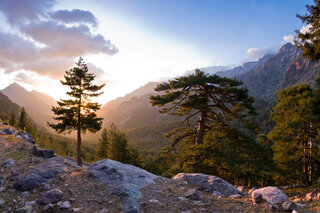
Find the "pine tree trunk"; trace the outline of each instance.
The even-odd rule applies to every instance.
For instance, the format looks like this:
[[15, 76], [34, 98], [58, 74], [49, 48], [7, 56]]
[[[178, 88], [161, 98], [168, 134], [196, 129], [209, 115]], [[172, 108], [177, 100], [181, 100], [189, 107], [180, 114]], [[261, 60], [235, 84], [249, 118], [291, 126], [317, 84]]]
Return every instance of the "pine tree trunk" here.
[[309, 185], [312, 185], [312, 172], [313, 168], [312, 151], [313, 145], [312, 138], [310, 138], [309, 141], [309, 154], [308, 161], [309, 165], [308, 170], [309, 181]]
[[78, 166], [82, 166], [81, 151], [81, 132], [80, 125], [78, 125], [77, 136], [77, 162]]
[[309, 167], [308, 162], [308, 141], [306, 140], [305, 139], [303, 143], [304, 149], [304, 159], [303, 157], [304, 165], [303, 169], [304, 175], [304, 181], [306, 185], [310, 185], [309, 179], [309, 175], [308, 168]]
[[200, 119], [198, 125], [196, 141], [196, 145], [198, 145], [202, 144], [205, 132], [205, 126], [207, 118], [207, 112], [203, 111], [201, 111]]

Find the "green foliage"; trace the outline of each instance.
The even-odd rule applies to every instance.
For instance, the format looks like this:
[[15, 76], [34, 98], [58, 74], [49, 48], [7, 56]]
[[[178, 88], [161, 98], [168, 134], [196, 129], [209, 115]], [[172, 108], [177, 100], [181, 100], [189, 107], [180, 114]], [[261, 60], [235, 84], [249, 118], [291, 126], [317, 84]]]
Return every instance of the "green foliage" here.
[[303, 56], [315, 61], [320, 59], [320, 42], [319, 38], [320, 34], [320, 1], [318, 0], [314, 0], [315, 5], [306, 5], [308, 12], [308, 13], [303, 16], [301, 15], [297, 15], [297, 17], [301, 19], [302, 22], [309, 26], [309, 30], [302, 32], [301, 32], [297, 30], [296, 29], [297, 37], [295, 41], [297, 47], [302, 49], [303, 51]]
[[103, 129], [101, 136], [99, 139], [99, 145], [98, 156], [101, 160], [102, 159], [108, 158], [108, 150], [109, 144], [108, 137], [108, 133], [107, 129]]
[[97, 118], [96, 111], [100, 109], [101, 105], [97, 103], [91, 102], [91, 98], [96, 97], [103, 93], [98, 91], [103, 88], [105, 84], [99, 85], [93, 85], [92, 82], [95, 78], [95, 75], [91, 73], [88, 73], [88, 68], [81, 57], [77, 63], [75, 67], [66, 72], [65, 76], [64, 74], [65, 81], [61, 81], [62, 85], [68, 86], [71, 90], [66, 93], [71, 98], [66, 100], [62, 99], [56, 103], [60, 106], [56, 107], [52, 107], [52, 110], [56, 116], [53, 118], [59, 122], [56, 124], [48, 123], [49, 126], [59, 133], [65, 132], [69, 133], [74, 130], [78, 131], [77, 132], [77, 147], [78, 165], [82, 165], [81, 155], [81, 133], [86, 133], [86, 131], [95, 132], [99, 131], [101, 128], [103, 118]]
[[26, 130], [27, 124], [27, 120], [26, 115], [25, 108], [23, 107], [20, 114], [18, 125], [19, 128], [23, 130]]
[[10, 119], [10, 120], [9, 122], [11, 126], [16, 126], [17, 125], [17, 121], [15, 112], [11, 112]]
[[312, 98], [314, 93], [309, 85], [305, 84], [300, 84], [302, 85], [293, 86], [279, 92], [276, 106], [273, 108], [272, 115], [272, 119], [277, 123], [267, 137], [274, 141], [273, 149], [274, 155], [274, 160], [278, 171], [276, 180], [278, 184], [293, 183], [297, 181], [303, 182], [307, 184], [311, 184], [313, 178], [312, 173], [314, 161], [314, 158], [317, 152], [317, 148], [314, 143], [316, 136], [317, 129], [312, 124], [312, 118], [313, 116], [310, 110], [310, 101]]
[[[163, 108], [159, 111], [162, 113], [172, 114], [183, 117], [184, 121], [179, 127], [169, 133], [167, 137], [173, 140], [172, 146], [166, 148], [166, 156], [170, 155], [170, 160], [162, 163], [170, 168], [166, 172], [167, 174], [183, 170], [189, 172], [205, 172], [210, 174], [225, 171], [230, 171], [225, 173], [225, 177], [237, 176], [237, 179], [246, 177], [240, 177], [240, 173], [244, 171], [251, 163], [249, 155], [251, 149], [255, 150], [257, 143], [250, 137], [245, 135], [243, 132], [249, 130], [253, 130], [253, 136], [256, 129], [256, 125], [248, 120], [247, 116], [256, 114], [253, 105], [254, 99], [248, 96], [248, 92], [246, 88], [241, 87], [243, 82], [215, 75], [209, 75], [199, 70], [195, 70], [195, 74], [180, 77], [158, 85], [155, 90], [163, 93], [161, 95], [151, 96], [151, 104], [159, 106]], [[192, 126], [192, 118], [199, 117], [198, 126]], [[251, 170], [245, 176], [254, 175], [253, 166]], [[232, 156], [239, 152], [239, 158]], [[181, 162], [178, 167], [176, 162]]]

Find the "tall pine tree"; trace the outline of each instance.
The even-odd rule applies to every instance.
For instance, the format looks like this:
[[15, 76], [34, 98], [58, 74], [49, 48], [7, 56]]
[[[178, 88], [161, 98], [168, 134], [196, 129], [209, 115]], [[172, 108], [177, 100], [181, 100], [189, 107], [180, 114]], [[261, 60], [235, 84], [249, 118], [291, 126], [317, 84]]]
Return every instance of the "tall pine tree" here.
[[98, 156], [101, 160], [102, 159], [108, 158], [109, 144], [108, 133], [107, 129], [103, 129], [102, 134], [101, 132], [101, 137], [99, 139], [100, 144], [99, 142]]
[[[197, 69], [194, 74], [187, 76], [183, 76], [158, 85], [154, 90], [164, 94], [152, 96], [150, 97], [152, 105], [156, 105], [163, 108], [159, 112], [180, 116], [184, 119], [179, 127], [171, 132], [168, 136], [174, 139], [172, 146], [168, 149], [167, 153], [174, 151], [178, 143], [182, 141], [190, 145], [187, 149], [191, 150], [192, 146], [196, 148], [203, 144], [205, 136], [217, 126], [224, 128], [231, 128], [232, 123], [236, 123], [241, 128], [254, 130], [256, 126], [247, 120], [247, 115], [251, 114], [254, 115], [255, 111], [253, 105], [254, 99], [247, 95], [248, 89], [241, 87], [243, 82], [216, 75], [209, 75]], [[181, 162], [189, 161], [201, 163], [204, 159], [205, 155], [198, 153], [193, 150], [187, 154]], [[198, 126], [192, 126], [189, 120], [196, 117], [198, 118]]]
[[77, 63], [75, 67], [66, 72], [64, 76], [65, 80], [61, 81], [62, 85], [68, 86], [71, 89], [66, 94], [70, 96], [70, 99], [61, 99], [57, 102], [59, 106], [57, 107], [52, 107], [52, 110], [56, 116], [54, 119], [60, 121], [56, 124], [52, 123], [48, 123], [49, 126], [59, 133], [65, 132], [69, 133], [74, 130], [77, 131], [77, 162], [80, 167], [82, 165], [81, 152], [81, 134], [87, 131], [94, 132], [100, 131], [103, 119], [104, 118], [97, 118], [96, 111], [100, 109], [101, 105], [97, 103], [92, 102], [91, 99], [92, 97], [96, 97], [102, 94], [104, 92], [99, 92], [106, 84], [98, 85], [94, 85], [93, 82], [95, 78], [94, 74], [88, 72], [88, 68], [81, 57]]
[[27, 124], [27, 120], [26, 115], [25, 108], [23, 107], [20, 114], [18, 125], [19, 128], [23, 130], [26, 130]]

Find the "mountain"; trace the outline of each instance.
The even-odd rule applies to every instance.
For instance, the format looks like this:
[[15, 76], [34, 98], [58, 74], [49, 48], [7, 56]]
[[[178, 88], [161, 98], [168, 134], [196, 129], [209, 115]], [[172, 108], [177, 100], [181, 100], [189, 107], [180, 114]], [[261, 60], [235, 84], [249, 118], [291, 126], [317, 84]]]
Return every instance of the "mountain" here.
[[56, 101], [51, 97], [48, 95], [39, 92], [33, 91], [30, 92], [18, 84], [17, 83], [13, 83], [1, 91], [4, 94], [9, 97], [12, 101], [16, 103], [20, 106], [25, 108], [25, 109], [32, 119], [42, 126], [46, 127], [48, 121], [52, 121], [53, 114], [51, 110], [51, 105], [56, 105]]
[[319, 70], [319, 64], [311, 61], [307, 59], [302, 58], [302, 51], [298, 49], [293, 45], [291, 43], [287, 43], [279, 49], [276, 55], [272, 57], [266, 62], [261, 65], [258, 69], [249, 71], [245, 73], [235, 76], [235, 78], [243, 81], [245, 85], [249, 90], [249, 94], [255, 98], [263, 99], [267, 101], [272, 101], [276, 97], [276, 93], [280, 90], [296, 84], [305, 83], [309, 83], [313, 84], [317, 78], [317, 74]]
[[[258, 68], [263, 64], [267, 62], [269, 59], [273, 57], [273, 55], [269, 54], [266, 55], [258, 60], [258, 61], [247, 62], [243, 64], [240, 66], [235, 67], [231, 69], [222, 71], [216, 72], [217, 75], [224, 77], [233, 78], [238, 75], [245, 73], [252, 70], [256, 70]], [[204, 69], [202, 70], [206, 72], [206, 70]]]
[[20, 114], [21, 110], [21, 107], [15, 103], [10, 100], [7, 96], [0, 92], [0, 117], [5, 117], [9, 118], [11, 114], [11, 113], [15, 113], [17, 118]]

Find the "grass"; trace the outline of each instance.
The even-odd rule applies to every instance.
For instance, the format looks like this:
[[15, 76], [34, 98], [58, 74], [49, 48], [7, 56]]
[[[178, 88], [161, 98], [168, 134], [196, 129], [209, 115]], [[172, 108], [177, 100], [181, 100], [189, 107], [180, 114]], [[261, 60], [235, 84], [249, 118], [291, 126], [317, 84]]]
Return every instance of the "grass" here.
[[25, 157], [26, 157], [25, 153], [21, 151], [15, 151], [13, 152], [12, 152], [7, 155], [6, 156], [4, 159], [12, 158], [14, 160], [19, 160], [24, 158]]

